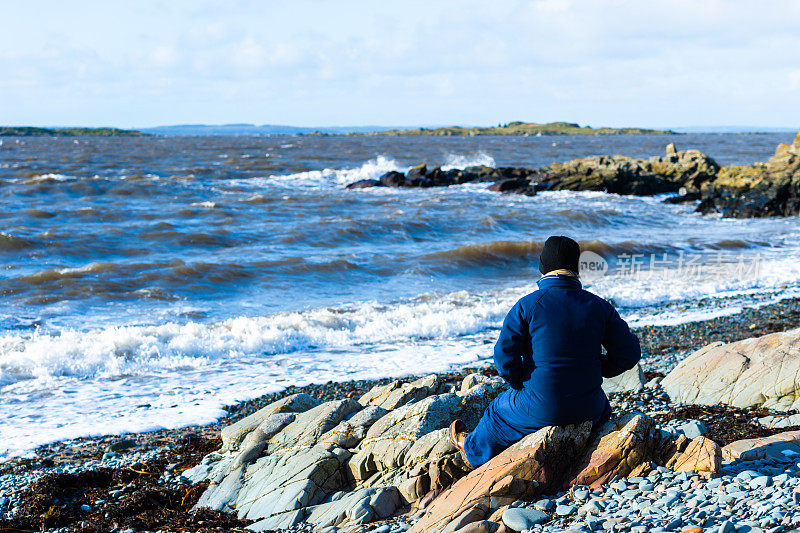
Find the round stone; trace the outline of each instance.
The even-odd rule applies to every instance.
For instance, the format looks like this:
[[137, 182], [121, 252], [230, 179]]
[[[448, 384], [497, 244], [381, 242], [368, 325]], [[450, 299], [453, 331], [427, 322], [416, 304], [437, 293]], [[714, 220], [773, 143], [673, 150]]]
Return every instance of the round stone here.
[[579, 501], [583, 501], [588, 499], [589, 495], [589, 490], [587, 489], [578, 489], [573, 492], [573, 496], [575, 500]]
[[502, 519], [503, 523], [509, 528], [515, 531], [529, 530], [534, 526], [548, 520], [549, 516], [539, 509], [531, 508], [510, 508], [503, 512]]
[[571, 505], [567, 505], [561, 504], [563, 505], [558, 505], [556, 508], [556, 514], [559, 516], [566, 516], [570, 515], [575, 511], [575, 507]]

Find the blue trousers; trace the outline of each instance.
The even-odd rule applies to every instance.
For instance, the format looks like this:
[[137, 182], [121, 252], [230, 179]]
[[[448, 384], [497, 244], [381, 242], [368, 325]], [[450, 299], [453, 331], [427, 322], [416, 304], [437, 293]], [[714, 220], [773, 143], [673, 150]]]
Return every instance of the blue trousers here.
[[[464, 446], [467, 458], [472, 466], [477, 467], [485, 463], [524, 437], [542, 428], [525, 425], [525, 419], [518, 413], [511, 410], [507, 397], [516, 391], [506, 390], [491, 402], [475, 429], [467, 436]], [[612, 413], [610, 406], [606, 400], [606, 406], [600, 417], [593, 421], [594, 427], [598, 427], [610, 419]]]

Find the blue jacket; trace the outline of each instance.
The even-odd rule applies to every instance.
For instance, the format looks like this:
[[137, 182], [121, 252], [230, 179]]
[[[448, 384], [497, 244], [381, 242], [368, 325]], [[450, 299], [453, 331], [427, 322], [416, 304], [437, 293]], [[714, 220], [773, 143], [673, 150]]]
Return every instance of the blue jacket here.
[[[588, 420], [599, 421], [608, 409], [608, 401], [601, 386], [604, 377], [614, 377], [634, 367], [641, 357], [640, 342], [610, 303], [584, 289], [577, 277], [553, 275], [541, 278], [538, 283], [539, 289], [519, 300], [505, 318], [494, 352], [494, 361], [500, 376], [515, 390], [501, 400], [509, 405], [498, 406], [505, 416], [515, 420], [505, 420], [519, 429], [526, 427], [532, 430], [550, 425], [566, 425]], [[601, 346], [605, 347], [606, 353], [602, 353]]]

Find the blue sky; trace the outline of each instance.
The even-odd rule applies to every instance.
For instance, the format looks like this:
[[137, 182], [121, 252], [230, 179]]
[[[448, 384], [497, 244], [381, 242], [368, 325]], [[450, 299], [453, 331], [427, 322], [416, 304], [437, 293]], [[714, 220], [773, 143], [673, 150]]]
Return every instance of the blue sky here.
[[72, 2], [29, 0], [3, 3], [0, 31], [0, 125], [104, 125], [134, 127], [187, 123], [245, 123], [315, 126], [348, 125], [493, 124], [515, 120], [544, 122], [562, 120], [594, 125], [686, 126], [701, 125], [749, 125], [765, 127], [798, 127], [800, 113], [800, 1], [673, 1], [542, 0], [474, 2], [469, 0], [380, 2], [279, 0], [211, 2], [201, 0]]

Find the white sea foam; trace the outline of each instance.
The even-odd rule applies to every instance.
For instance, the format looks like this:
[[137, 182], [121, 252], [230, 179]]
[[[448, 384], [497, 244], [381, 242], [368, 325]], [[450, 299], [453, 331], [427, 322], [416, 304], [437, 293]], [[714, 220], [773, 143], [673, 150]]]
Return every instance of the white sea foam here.
[[393, 159], [382, 156], [369, 160], [358, 167], [343, 169], [336, 169], [326, 168], [322, 170], [307, 171], [285, 175], [274, 175], [266, 179], [266, 184], [289, 185], [293, 187], [317, 187], [342, 186], [363, 179], [375, 179], [390, 171], [405, 170]]
[[219, 207], [218, 206], [218, 204], [212, 201], [203, 201], [201, 202], [194, 202], [190, 204], [190, 206], [197, 207], [202, 207], [211, 209]]
[[[336, 309], [324, 308], [251, 317], [239, 317], [213, 323], [167, 323], [151, 326], [117, 326], [84, 331], [65, 329], [56, 333], [7, 333], [0, 337], [0, 400], [5, 406], [0, 431], [4, 436], [0, 457], [21, 453], [45, 442], [87, 435], [139, 431], [209, 422], [222, 415], [221, 406], [296, 384], [333, 380], [362, 379], [439, 371], [455, 366], [489, 361], [493, 341], [504, 315], [517, 299], [535, 288], [534, 283], [477, 293], [462, 291], [445, 294], [427, 294], [391, 304], [368, 302]], [[669, 323], [729, 314], [742, 306], [800, 294], [797, 252], [765, 257], [758, 279], [705, 281], [659, 277], [641, 280], [602, 278], [587, 285], [589, 289], [614, 300], [632, 325]]]
[[[182, 369], [208, 369], [242, 357], [264, 358], [284, 354], [330, 350], [345, 352], [411, 344], [422, 341], [451, 341], [498, 327], [506, 312], [517, 299], [535, 288], [533, 284], [476, 293], [461, 291], [445, 294], [425, 294], [409, 300], [388, 304], [366, 302], [340, 308], [323, 308], [250, 317], [238, 317], [214, 323], [172, 322], [149, 326], [114, 326], [85, 331], [65, 329], [54, 334], [42, 332], [25, 333], [9, 332], [0, 337], [0, 384], [5, 385], [25, 380], [67, 376], [84, 379], [142, 375]], [[695, 302], [706, 299], [711, 302], [706, 307], [714, 309], [713, 300], [787, 294], [797, 290], [800, 277], [800, 253], [782, 255], [762, 260], [758, 277], [700, 279], [656, 272], [652, 277], [633, 279], [610, 276], [586, 283], [588, 289], [610, 299], [628, 316], [640, 323], [654, 323], [660, 319], [658, 307], [671, 302]]]
[[189, 322], [184, 324], [170, 323], [154, 326], [123, 326], [102, 328], [86, 332], [68, 329], [58, 333], [6, 334], [0, 338], [0, 382], [6, 385], [20, 380], [68, 376], [82, 379], [128, 375], [145, 375], [160, 371], [209, 368], [224, 360], [243, 357], [260, 357], [319, 349], [351, 349], [360, 345], [388, 345], [428, 339], [440, 340], [478, 332], [497, 323], [515, 298], [516, 291], [509, 291], [504, 295], [472, 295], [462, 291], [441, 296], [427, 295], [387, 307], [372, 302], [342, 309], [321, 309], [256, 317], [239, 317], [212, 324]]
[[[376, 179], [388, 172], [393, 171], [407, 172], [411, 167], [400, 165], [396, 160], [381, 155], [365, 162], [358, 167], [342, 169], [334, 169], [328, 168], [321, 170], [308, 171], [284, 175], [269, 176], [266, 183], [306, 187], [341, 187], [362, 179]], [[442, 168], [446, 170], [479, 165], [495, 167], [495, 160], [489, 155], [483, 152], [472, 154], [448, 154]]]
[[364, 349], [345, 354], [333, 351], [295, 354], [291, 357], [259, 359], [231, 359], [224, 367], [213, 370], [184, 368], [141, 376], [120, 376], [114, 379], [82, 379], [71, 377], [43, 378], [25, 381], [5, 388], [2, 393], [3, 416], [0, 420], [0, 459], [22, 454], [44, 443], [84, 436], [138, 432], [212, 422], [224, 414], [222, 406], [283, 389], [287, 386], [346, 379], [373, 379], [409, 374], [445, 371], [454, 365], [477, 364], [490, 358], [491, 347], [479, 338], [457, 344], [428, 341], [376, 350]]
[[446, 158], [446, 162], [440, 167], [444, 170], [457, 169], [463, 169], [470, 166], [482, 166], [494, 167], [496, 166], [495, 159], [485, 152], [477, 152], [479, 153], [467, 155], [449, 154]]
[[46, 174], [37, 175], [27, 179], [26, 180], [27, 183], [45, 182], [62, 182], [75, 180], [78, 179], [74, 176], [67, 175], [54, 173], [44, 173]]

